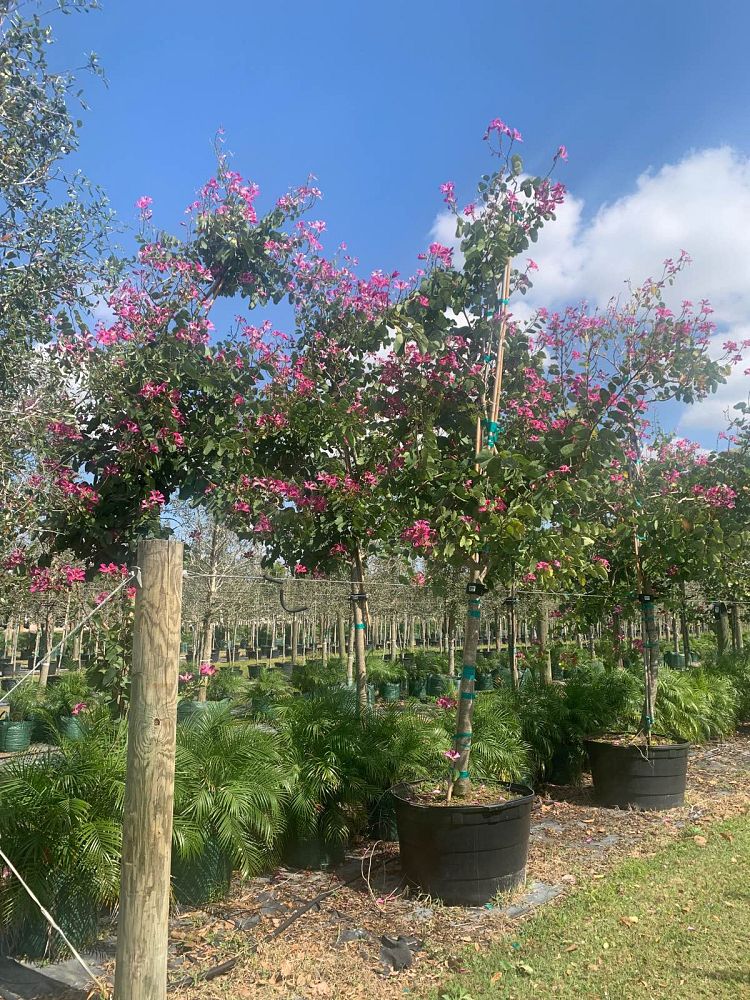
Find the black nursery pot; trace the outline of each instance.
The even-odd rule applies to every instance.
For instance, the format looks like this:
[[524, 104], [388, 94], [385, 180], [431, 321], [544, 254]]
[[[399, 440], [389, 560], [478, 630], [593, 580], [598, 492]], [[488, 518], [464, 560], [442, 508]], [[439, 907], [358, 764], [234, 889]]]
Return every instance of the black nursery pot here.
[[413, 801], [414, 792], [422, 782], [396, 785], [392, 790], [395, 801], [402, 870], [407, 880], [448, 905], [479, 906], [489, 901], [499, 892], [508, 891], [523, 882], [526, 873], [533, 791], [527, 786], [515, 784], [497, 785], [522, 797], [491, 805], [426, 805]]
[[684, 803], [689, 742], [679, 740], [669, 745], [654, 745], [647, 749], [643, 746], [619, 745], [606, 741], [606, 736], [599, 739], [585, 740], [585, 746], [590, 762], [596, 803], [604, 806], [625, 808], [633, 807], [645, 810], [664, 810], [680, 806]]

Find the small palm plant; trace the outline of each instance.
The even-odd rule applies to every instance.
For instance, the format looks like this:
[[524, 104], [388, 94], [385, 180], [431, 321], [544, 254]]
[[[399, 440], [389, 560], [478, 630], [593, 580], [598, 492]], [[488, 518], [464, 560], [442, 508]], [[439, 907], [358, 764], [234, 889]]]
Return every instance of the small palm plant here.
[[[473, 773], [478, 780], [489, 781], [511, 781], [528, 780], [531, 762], [530, 748], [525, 739], [521, 720], [509, 694], [503, 691], [484, 693], [476, 699], [472, 738], [472, 753]], [[442, 722], [445, 731], [452, 742], [455, 725], [455, 701], [450, 698], [440, 698], [437, 703], [446, 708]]]
[[[88, 728], [85, 739], [63, 742], [61, 746], [42, 756], [12, 760], [0, 773], [0, 838], [3, 848], [45, 907], [54, 915], [74, 945], [83, 949], [96, 939], [100, 909], [116, 905], [120, 883], [121, 829], [126, 756], [125, 725], [102, 719]], [[37, 958], [54, 958], [66, 950], [56, 932], [52, 931], [15, 877], [6, 873], [0, 877], [0, 942], [5, 952]]]
[[654, 730], [671, 736], [678, 737], [697, 743], [724, 737], [734, 731], [737, 722], [740, 704], [739, 696], [729, 677], [708, 674], [702, 670], [683, 672], [664, 668], [660, 673], [660, 682], [655, 707]]
[[294, 779], [289, 806], [288, 840], [292, 850], [288, 857], [294, 863], [311, 866], [340, 857], [351, 835], [364, 829], [377, 810], [386, 790], [398, 782], [437, 775], [447, 766], [444, 754], [450, 746], [450, 740], [441, 721], [424, 709], [414, 708], [402, 710], [387, 706], [357, 712], [356, 694], [340, 689], [312, 699], [296, 699], [285, 706], [280, 722]]
[[313, 697], [296, 699], [288, 703], [279, 719], [293, 781], [289, 805], [288, 840], [292, 848], [310, 841], [320, 841], [322, 855], [339, 856], [349, 838], [350, 832], [366, 820], [366, 804], [379, 790], [368, 771], [367, 757], [371, 750], [364, 738], [366, 724], [357, 715], [355, 695], [348, 690], [334, 690]]
[[232, 869], [238, 869], [244, 878], [261, 872], [271, 861], [284, 828], [285, 806], [290, 784], [286, 763], [281, 753], [282, 742], [277, 734], [250, 721], [232, 719], [227, 708], [221, 705], [209, 705], [206, 711], [189, 719], [177, 731], [173, 848], [173, 869], [175, 896], [179, 901], [197, 904], [221, 898], [228, 890]]

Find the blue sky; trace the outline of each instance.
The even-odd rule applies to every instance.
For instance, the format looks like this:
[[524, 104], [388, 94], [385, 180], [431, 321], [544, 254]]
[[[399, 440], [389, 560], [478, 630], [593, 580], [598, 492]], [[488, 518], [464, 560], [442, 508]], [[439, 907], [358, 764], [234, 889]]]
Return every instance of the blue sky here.
[[[723, 220], [705, 233], [707, 187], [720, 199], [731, 190], [734, 216], [750, 191], [750, 79], [746, 70], [746, 40], [750, 32], [750, 6], [733, 0], [676, 2], [583, 0], [510, 6], [497, 0], [355, 3], [338, 0], [316, 3], [221, 0], [209, 5], [192, 0], [104, 0], [103, 12], [59, 20], [55, 62], [80, 66], [84, 52], [97, 51], [110, 82], [85, 81], [91, 111], [86, 114], [78, 160], [89, 176], [103, 186], [123, 220], [134, 220], [133, 201], [143, 193], [153, 196], [156, 222], [170, 229], [179, 224], [185, 204], [212, 169], [211, 139], [221, 125], [237, 169], [256, 180], [269, 200], [314, 172], [325, 195], [318, 213], [328, 221], [330, 246], [344, 239], [365, 267], [411, 271], [441, 212], [439, 183], [453, 179], [464, 201], [490, 160], [481, 137], [488, 120], [498, 115], [522, 132], [528, 170], [544, 170], [559, 143], [566, 143], [571, 157], [559, 174], [574, 196], [567, 218], [544, 252], [538, 293], [553, 298], [603, 297], [605, 286], [650, 273], [674, 238], [674, 254], [685, 244], [697, 261], [692, 281], [705, 281], [690, 297], [724, 295], [728, 305], [718, 318], [729, 330], [747, 323], [748, 291], [740, 289], [746, 272], [716, 275], [727, 232]], [[661, 191], [682, 191], [651, 243], [622, 222], [643, 213], [653, 219], [653, 199]], [[690, 433], [711, 443], [712, 427], [690, 427]], [[576, 274], [554, 265], [576, 258]], [[629, 241], [618, 271], [619, 246], [626, 237]]]

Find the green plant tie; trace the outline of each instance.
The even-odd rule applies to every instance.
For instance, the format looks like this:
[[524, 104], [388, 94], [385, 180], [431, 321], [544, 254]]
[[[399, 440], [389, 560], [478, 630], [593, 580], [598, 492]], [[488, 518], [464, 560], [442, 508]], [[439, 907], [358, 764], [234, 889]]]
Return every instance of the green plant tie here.
[[454, 734], [454, 739], [462, 739], [471, 738], [472, 734], [471, 732], [463, 732]]
[[647, 537], [645, 536], [639, 535], [635, 536], [637, 537], [638, 541], [644, 542], [647, 541]]
[[496, 443], [498, 438], [504, 429], [497, 421], [485, 420], [484, 425], [487, 432], [487, 447], [493, 447]]
[[367, 624], [363, 623], [356, 623], [355, 625], [355, 629], [358, 630], [365, 630]]
[[465, 680], [474, 680], [476, 675], [476, 667], [472, 665], [463, 665], [462, 672], [462, 678]]
[[484, 361], [485, 363], [489, 363], [493, 360], [493, 356], [490, 354], [485, 354], [484, 357]]
[[460, 695], [461, 699], [466, 700], [475, 700], [475, 693], [473, 692], [462, 691]]
[[468, 779], [470, 775], [468, 770], [463, 770], [458, 772], [459, 774], [459, 778], [466, 779]]
[[501, 298], [500, 300], [500, 304], [503, 305], [508, 305], [510, 300], [508, 299], [510, 298]]
[[481, 617], [481, 612], [478, 610], [469, 610], [468, 615], [470, 618], [475, 619], [480, 619]]

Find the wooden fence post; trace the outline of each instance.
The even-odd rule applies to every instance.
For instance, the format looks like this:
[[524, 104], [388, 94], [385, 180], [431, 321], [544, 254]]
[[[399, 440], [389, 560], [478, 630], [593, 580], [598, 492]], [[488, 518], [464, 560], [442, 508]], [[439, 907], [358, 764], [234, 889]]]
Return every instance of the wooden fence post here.
[[175, 758], [176, 714], [182, 593], [183, 543], [169, 540], [145, 539], [139, 543], [137, 561], [142, 580], [136, 600], [128, 734], [128, 751], [123, 832], [122, 868], [115, 978], [115, 1000], [166, 1000], [169, 901]]

